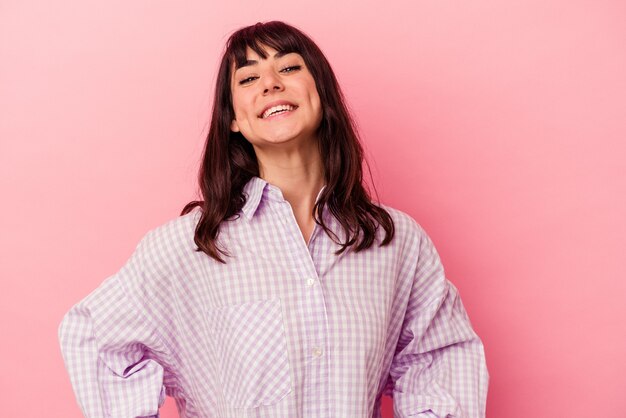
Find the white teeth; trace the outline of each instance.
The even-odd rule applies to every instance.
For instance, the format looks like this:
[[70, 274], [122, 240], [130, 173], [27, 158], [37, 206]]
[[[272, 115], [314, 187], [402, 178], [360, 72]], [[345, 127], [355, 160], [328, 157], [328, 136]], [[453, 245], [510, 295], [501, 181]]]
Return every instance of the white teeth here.
[[277, 105], [279, 106], [275, 106], [268, 109], [262, 114], [262, 118], [266, 118], [274, 113], [282, 111], [290, 111], [296, 108], [294, 107], [296, 106], [286, 105]]

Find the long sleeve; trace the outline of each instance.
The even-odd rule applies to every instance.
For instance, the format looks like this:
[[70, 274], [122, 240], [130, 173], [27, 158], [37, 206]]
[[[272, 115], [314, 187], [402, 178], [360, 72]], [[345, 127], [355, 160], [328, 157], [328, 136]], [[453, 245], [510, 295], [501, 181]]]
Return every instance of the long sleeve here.
[[453, 418], [484, 418], [489, 377], [485, 357], [483, 344], [473, 329], [456, 287], [446, 279], [438, 254], [430, 239], [422, 229], [418, 261], [412, 289], [396, 351], [391, 365], [390, 376], [393, 383], [394, 417]]
[[158, 359], [158, 354], [166, 351], [155, 328], [136, 306], [133, 296], [128, 293], [124, 285], [124, 281], [133, 280], [144, 275], [142, 247], [140, 243], [130, 259], [119, 272], [109, 277], [95, 290], [68, 311], [59, 326], [59, 340], [64, 360], [76, 396], [85, 418], [120, 418], [159, 417], [158, 409], [165, 400], [165, 389], [163, 385], [164, 370]]

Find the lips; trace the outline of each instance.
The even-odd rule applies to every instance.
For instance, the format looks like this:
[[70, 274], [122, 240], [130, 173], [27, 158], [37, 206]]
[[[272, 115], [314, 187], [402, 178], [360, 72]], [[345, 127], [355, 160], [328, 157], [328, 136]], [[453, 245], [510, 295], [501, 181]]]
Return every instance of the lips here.
[[271, 102], [266, 105], [266, 106], [258, 115], [259, 118], [263, 119], [263, 116], [267, 110], [271, 109], [273, 107], [284, 105], [293, 107], [294, 108], [290, 110], [295, 110], [298, 106], [289, 101], [284, 100], [280, 100], [278, 101]]

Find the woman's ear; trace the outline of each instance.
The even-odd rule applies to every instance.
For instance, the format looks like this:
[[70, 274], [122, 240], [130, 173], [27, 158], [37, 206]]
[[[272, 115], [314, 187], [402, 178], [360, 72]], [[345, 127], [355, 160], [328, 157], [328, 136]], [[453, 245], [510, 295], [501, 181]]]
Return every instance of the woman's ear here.
[[240, 130], [238, 126], [236, 119], [233, 119], [230, 127], [231, 131], [236, 132], [240, 132]]

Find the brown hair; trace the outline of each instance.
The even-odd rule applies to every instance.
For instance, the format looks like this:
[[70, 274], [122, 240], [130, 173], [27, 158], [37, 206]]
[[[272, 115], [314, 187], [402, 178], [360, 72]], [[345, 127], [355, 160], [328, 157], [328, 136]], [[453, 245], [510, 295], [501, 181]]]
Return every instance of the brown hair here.
[[[191, 201], [183, 208], [181, 215], [188, 213], [196, 206], [202, 207], [202, 213], [195, 230], [194, 241], [198, 247], [195, 251], [202, 251], [216, 260], [226, 264], [217, 252], [230, 256], [224, 249], [217, 247], [216, 242], [221, 221], [239, 218], [238, 213], [247, 201], [242, 188], [254, 176], [259, 176], [258, 162], [252, 145], [238, 132], [231, 132], [230, 126], [234, 116], [231, 94], [231, 69], [234, 65], [241, 66], [245, 60], [248, 46], [264, 59], [268, 56], [261, 46], [265, 45], [279, 51], [300, 53], [315, 82], [322, 106], [323, 117], [318, 130], [319, 147], [324, 167], [325, 187], [313, 209], [313, 218], [335, 242], [343, 247], [334, 254], [340, 254], [352, 245], [357, 253], [372, 246], [379, 225], [387, 232], [381, 246], [387, 245], [393, 238], [395, 230], [393, 220], [387, 211], [372, 202], [362, 183], [362, 170], [363, 150], [358, 137], [356, 126], [344, 102], [344, 98], [330, 64], [316, 44], [306, 35], [296, 28], [280, 21], [254, 24], [237, 30], [228, 39], [218, 72], [210, 124], [198, 178], [203, 201]], [[337, 219], [346, 233], [347, 241], [341, 244], [338, 237], [324, 223], [322, 213], [324, 204]], [[363, 238], [357, 243], [360, 231]]]

